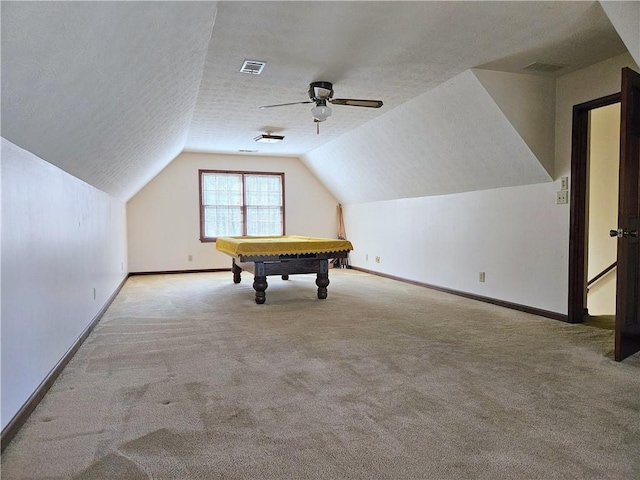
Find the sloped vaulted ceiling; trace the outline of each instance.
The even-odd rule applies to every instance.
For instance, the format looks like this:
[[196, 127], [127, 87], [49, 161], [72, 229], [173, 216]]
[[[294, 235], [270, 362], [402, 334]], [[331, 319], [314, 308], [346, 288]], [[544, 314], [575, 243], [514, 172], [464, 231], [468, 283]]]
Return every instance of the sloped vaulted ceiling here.
[[[341, 200], [368, 201], [548, 181], [553, 171], [552, 153], [542, 146], [550, 133], [537, 131], [520, 109], [527, 106], [505, 97], [500, 85], [526, 85], [470, 69], [479, 68], [522, 75], [524, 66], [534, 61], [566, 64], [555, 77], [624, 52], [626, 47], [598, 2], [493, 2], [239, 1], [115, 2], [2, 2], [2, 137], [114, 196], [127, 200], [183, 150], [230, 154], [249, 149], [260, 155], [301, 157]], [[306, 100], [308, 83], [320, 80], [333, 82], [336, 97], [381, 99], [385, 103], [381, 110], [335, 106], [333, 116], [322, 124], [318, 136], [307, 104], [259, 111], [258, 105]], [[244, 59], [267, 61], [261, 76], [239, 73]], [[252, 139], [269, 129], [286, 137], [277, 145], [257, 145]], [[625, 18], [617, 9], [611, 18]]]
[[601, 1], [600, 3], [605, 12], [626, 46], [629, 52], [637, 64], [640, 65], [640, 2], [636, 1]]
[[195, 105], [206, 53], [215, 17], [216, 5], [210, 2], [190, 2], [188, 7], [178, 2], [2, 2], [2, 136], [92, 185], [119, 198], [128, 199], [182, 151]]
[[543, 182], [551, 180], [549, 175], [521, 137], [471, 71], [467, 71], [428, 92], [336, 140], [305, 155], [303, 160], [325, 184], [334, 186], [334, 192], [343, 203], [356, 203], [442, 194]]

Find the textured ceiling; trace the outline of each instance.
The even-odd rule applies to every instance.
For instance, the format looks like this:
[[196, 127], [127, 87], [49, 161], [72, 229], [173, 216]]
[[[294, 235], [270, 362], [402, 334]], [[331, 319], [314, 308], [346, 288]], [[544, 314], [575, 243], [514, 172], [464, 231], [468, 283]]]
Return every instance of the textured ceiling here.
[[105, 192], [123, 199], [131, 197], [182, 151], [194, 107], [215, 16], [215, 5], [207, 2], [195, 2], [185, 6], [177, 2], [2, 2], [2, 136], [7, 139]]
[[[219, 2], [216, 24], [213, 32], [197, 103], [186, 144], [185, 150], [234, 153], [241, 149], [258, 149], [260, 154], [300, 156], [391, 110], [470, 68], [482, 65], [499, 70], [518, 71], [533, 61], [568, 64], [564, 73], [623, 52], [624, 46], [599, 5], [591, 2]], [[333, 82], [336, 97], [379, 99], [385, 102], [381, 109], [334, 106], [332, 118], [321, 124], [318, 136], [310, 111], [312, 105], [296, 105], [260, 110], [260, 105], [307, 100], [308, 83], [321, 80]], [[267, 61], [267, 65], [260, 76], [238, 73], [244, 59]], [[275, 145], [256, 144], [252, 139], [266, 129], [286, 136], [285, 141]]]
[[551, 180], [549, 175], [473, 73], [466, 71], [447, 82], [336, 140], [305, 155], [302, 159], [321, 181], [332, 186], [339, 200], [345, 204], [444, 194], [543, 182]]
[[[398, 111], [411, 111], [424, 103], [424, 94], [475, 66], [514, 72], [534, 61], [568, 64], [560, 75], [626, 51], [598, 2], [231, 2], [2, 2], [2, 136], [110, 194], [127, 200], [182, 150], [233, 153], [243, 150], [258, 150], [257, 155], [304, 156], [318, 168], [320, 151], [337, 165], [351, 159], [339, 152], [348, 144], [352, 156], [360, 154], [374, 139], [362, 134], [362, 126], [375, 121], [392, 126]], [[333, 81], [336, 97], [382, 99], [386, 104], [378, 110], [335, 105], [332, 118], [321, 124], [318, 136], [307, 104], [259, 111], [259, 105], [306, 100], [308, 83], [318, 80]], [[414, 156], [411, 145], [423, 145], [418, 138], [404, 133], [386, 136], [418, 168], [428, 168], [432, 179], [452, 191], [462, 188], [477, 189], [481, 182], [444, 164], [428, 163], [441, 155]], [[365, 190], [359, 179], [367, 177], [366, 172], [349, 165], [352, 173], [348, 185], [331, 185], [341, 168], [331, 170], [328, 164], [322, 168], [327, 185], [337, 194]], [[260, 76], [238, 73], [244, 59], [267, 61], [265, 71]], [[252, 139], [267, 130], [286, 136], [283, 142], [273, 145], [257, 144]], [[520, 155], [512, 127], [498, 119], [501, 131]], [[406, 192], [413, 192], [420, 178], [407, 178]], [[480, 91], [472, 80], [462, 97]], [[381, 163], [367, 164], [358, 158], [360, 168], [380, 168]], [[465, 157], [476, 156], [478, 146], [469, 145]], [[495, 105], [481, 103], [476, 106], [494, 113]], [[539, 168], [535, 160], [522, 172]], [[527, 173], [515, 183], [532, 181]], [[502, 170], [491, 164], [489, 170], [501, 175]], [[405, 195], [394, 187], [391, 196]], [[474, 118], [482, 118], [482, 111], [475, 111]], [[506, 177], [493, 183], [504, 184]]]
[[612, 23], [615, 27], [617, 32], [625, 44], [636, 64], [640, 65], [640, 2], [636, 1], [605, 1], [600, 4]]

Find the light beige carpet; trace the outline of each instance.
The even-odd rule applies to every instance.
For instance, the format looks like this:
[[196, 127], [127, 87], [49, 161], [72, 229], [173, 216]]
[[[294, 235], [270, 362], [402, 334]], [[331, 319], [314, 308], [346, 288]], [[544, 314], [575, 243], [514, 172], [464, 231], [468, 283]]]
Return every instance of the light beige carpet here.
[[244, 274], [242, 284], [233, 285], [230, 273], [132, 277], [78, 353], [2, 456], [2, 478], [172, 479], [640, 479], [640, 356], [635, 356], [620, 364], [612, 361], [613, 332], [601, 325], [571, 325], [353, 271], [331, 270], [328, 300], [317, 300], [313, 275], [294, 276], [287, 282], [270, 276], [266, 305], [255, 305], [250, 275]]

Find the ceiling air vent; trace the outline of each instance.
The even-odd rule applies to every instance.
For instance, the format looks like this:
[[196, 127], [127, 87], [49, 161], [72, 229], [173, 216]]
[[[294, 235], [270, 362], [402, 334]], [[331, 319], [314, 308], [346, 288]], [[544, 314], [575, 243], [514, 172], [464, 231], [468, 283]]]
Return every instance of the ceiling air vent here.
[[274, 135], [270, 133], [272, 132], [267, 132], [256, 137], [253, 139], [257, 142], [266, 143], [277, 143], [283, 140], [284, 140], [285, 137], [280, 135]]
[[257, 61], [249, 60], [245, 60], [239, 72], [250, 74], [259, 75], [265, 67], [266, 62]]
[[540, 62], [534, 62], [522, 68], [524, 72], [525, 71], [535, 73], [554, 73], [562, 69], [567, 67], [567, 65], [546, 63]]

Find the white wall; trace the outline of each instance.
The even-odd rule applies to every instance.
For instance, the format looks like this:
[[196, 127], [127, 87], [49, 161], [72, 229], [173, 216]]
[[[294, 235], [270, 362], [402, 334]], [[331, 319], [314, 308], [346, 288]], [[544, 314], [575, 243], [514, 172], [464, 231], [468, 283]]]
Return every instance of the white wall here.
[[[179, 156], [127, 203], [128, 233], [130, 270], [134, 272], [224, 268], [230, 268], [230, 257], [215, 250], [215, 243], [202, 243], [199, 239], [199, 169], [278, 172], [285, 172], [285, 233], [335, 238], [337, 234], [337, 201], [328, 191], [297, 158], [224, 155], [197, 153], [184, 153]], [[192, 255], [193, 261], [188, 261], [188, 255]]]
[[[620, 141], [620, 103], [592, 110], [590, 116], [589, 179], [588, 200], [589, 204], [588, 221], [588, 269], [587, 278], [593, 278], [610, 265], [617, 260], [617, 240], [610, 237], [609, 231], [618, 227], [618, 197]], [[591, 315], [614, 315], [616, 310], [616, 270], [614, 269], [590, 287], [587, 297], [587, 307]]]
[[[345, 221], [348, 238], [355, 244], [350, 260], [354, 266], [457, 290], [474, 293], [563, 314], [567, 314], [568, 277], [569, 205], [556, 205], [555, 198], [560, 183], [555, 182], [439, 196], [345, 205]], [[556, 85], [555, 171], [557, 178], [570, 175], [572, 105], [620, 91], [620, 71], [623, 66], [637, 67], [629, 55], [625, 54], [558, 79]], [[478, 282], [479, 271], [486, 271], [486, 283]], [[380, 256], [380, 264], [375, 263], [374, 256]]]
[[[507, 188], [431, 197], [425, 197], [367, 204], [345, 206], [345, 220], [348, 237], [354, 245], [351, 260], [352, 265], [412, 280], [468, 292], [561, 313], [566, 310], [566, 277], [567, 249], [558, 230], [565, 227], [568, 206], [555, 204], [555, 192], [560, 186], [556, 183]], [[479, 283], [479, 274], [482, 270], [486, 275], [486, 282]], [[380, 256], [380, 264], [374, 263], [375, 256]]]
[[6, 426], [109, 299], [127, 273], [126, 212], [124, 204], [2, 138], [1, 151], [2, 188], [1, 297], [1, 343], [2, 429]]

